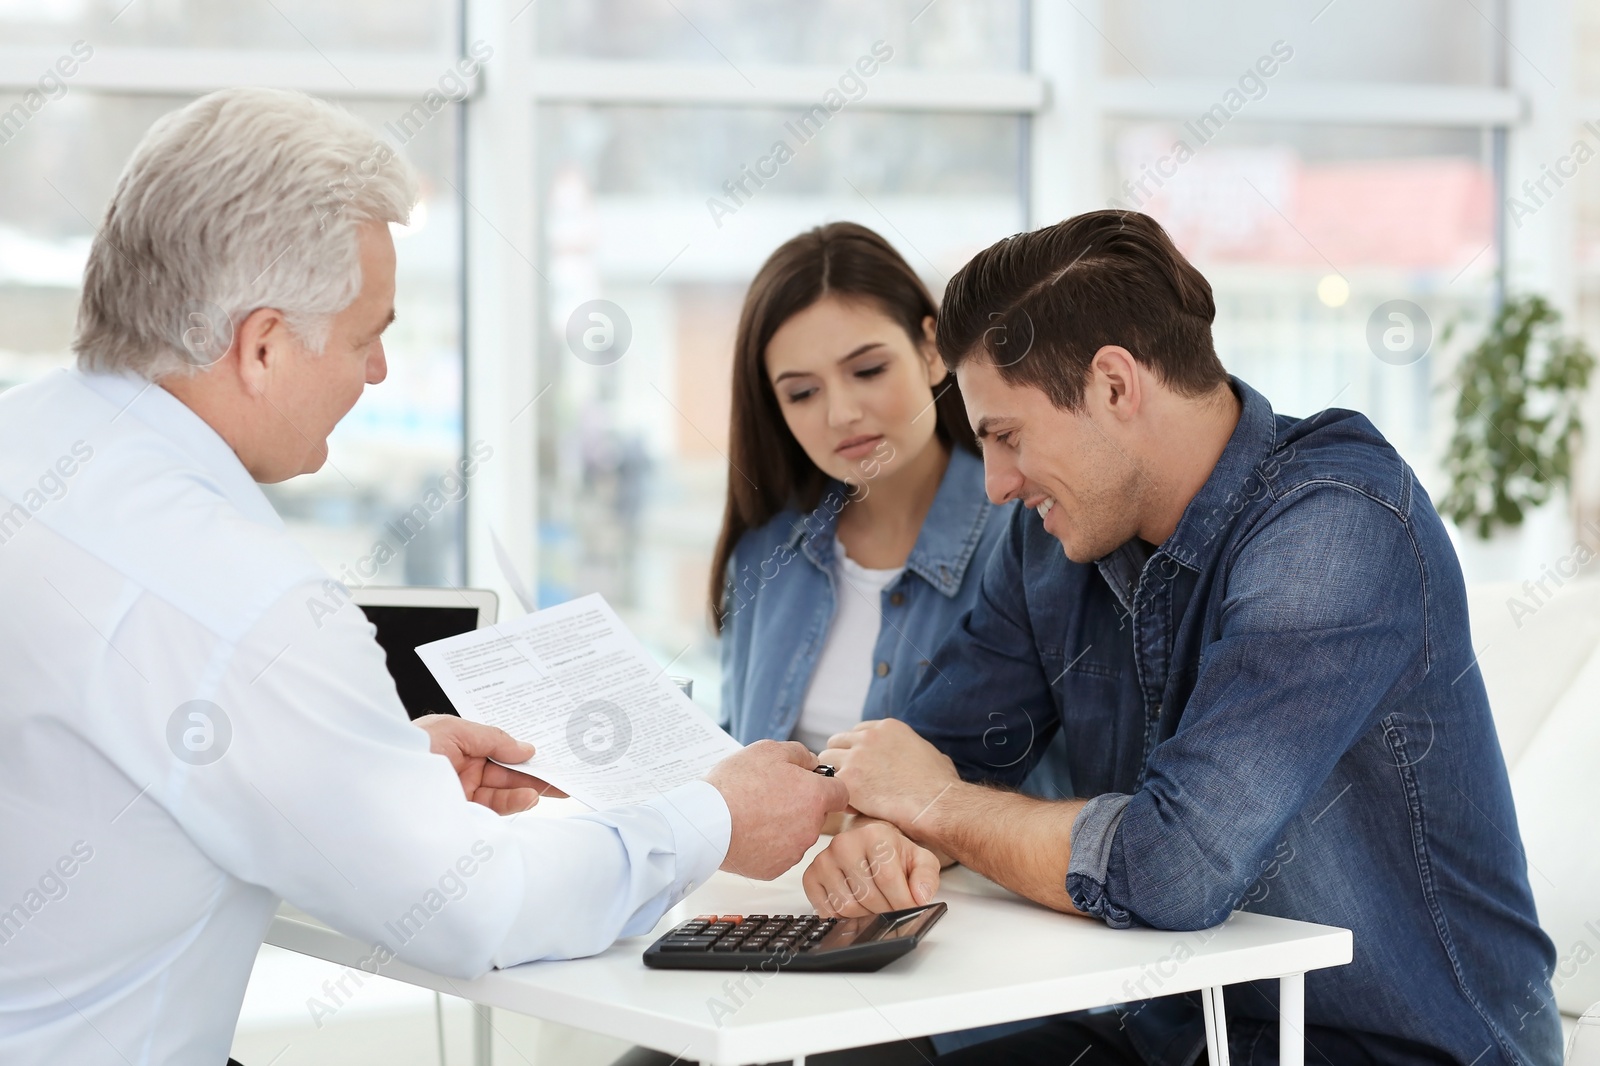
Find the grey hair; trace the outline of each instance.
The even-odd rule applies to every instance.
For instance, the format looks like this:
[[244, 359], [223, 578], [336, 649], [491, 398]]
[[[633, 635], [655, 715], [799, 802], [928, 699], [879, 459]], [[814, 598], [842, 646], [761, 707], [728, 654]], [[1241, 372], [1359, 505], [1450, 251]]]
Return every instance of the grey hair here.
[[300, 92], [236, 87], [212, 93], [158, 119], [138, 145], [119, 179], [89, 255], [73, 344], [80, 370], [135, 373], [151, 381], [173, 374], [190, 375], [225, 355], [237, 325], [256, 308], [278, 308], [299, 342], [321, 353], [334, 316], [352, 303], [362, 288], [357, 226], [370, 221], [405, 223], [418, 196], [414, 170], [365, 124], [341, 109]]

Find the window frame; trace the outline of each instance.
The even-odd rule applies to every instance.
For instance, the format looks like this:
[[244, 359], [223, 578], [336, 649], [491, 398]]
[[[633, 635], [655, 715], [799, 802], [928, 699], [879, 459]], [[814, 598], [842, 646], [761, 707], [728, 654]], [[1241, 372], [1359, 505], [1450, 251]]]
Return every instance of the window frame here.
[[[535, 117], [541, 103], [770, 106], [808, 106], [836, 70], [817, 66], [692, 64], [539, 57], [528, 0], [469, 0], [456, 5], [457, 35], [437, 52], [338, 52], [104, 47], [72, 80], [73, 91], [189, 95], [243, 82], [396, 102], [418, 100], [475, 40], [487, 41], [496, 51], [462, 104], [458, 197], [462, 200], [463, 446], [482, 439], [494, 446], [496, 461], [483, 467], [466, 502], [465, 571], [469, 584], [496, 589], [504, 607], [517, 603], [538, 572], [537, 441], [543, 387], [536, 379], [539, 313]], [[1569, 139], [1577, 116], [1600, 110], [1572, 90], [1574, 16], [1569, 6], [1506, 2], [1495, 10], [1504, 23], [1495, 87], [1373, 83], [1285, 83], [1253, 107], [1251, 121], [1448, 126], [1492, 131], [1503, 148], [1497, 161], [1497, 247], [1506, 284], [1538, 287], [1572, 316], [1578, 309], [1572, 238], [1575, 196], [1554, 201], [1532, 233], [1507, 232], [1504, 191], [1539, 173], [1539, 163]], [[1189, 116], [1213, 104], [1219, 86], [1196, 80], [1145, 81], [1101, 75], [1105, 0], [1028, 0], [1023, 20], [1028, 66], [1021, 71], [882, 71], [859, 110], [982, 113], [1023, 118], [1027, 151], [1020, 194], [1027, 224], [1040, 226], [1107, 203], [1101, 161], [1105, 125], [1112, 119]], [[58, 56], [59, 48], [0, 45], [0, 91], [25, 90]], [[1552, 79], [1506, 57], [1543, 43], [1540, 54], [1568, 56]], [[523, 589], [515, 589], [502, 560], [508, 561]]]

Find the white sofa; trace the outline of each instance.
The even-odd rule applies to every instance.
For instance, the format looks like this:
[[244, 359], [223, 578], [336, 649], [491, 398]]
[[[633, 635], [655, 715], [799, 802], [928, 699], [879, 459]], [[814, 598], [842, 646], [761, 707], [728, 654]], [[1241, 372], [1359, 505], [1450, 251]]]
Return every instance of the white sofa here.
[[1550, 596], [1509, 584], [1486, 584], [1468, 588], [1473, 638], [1509, 771], [1540, 922], [1555, 944], [1559, 958], [1553, 984], [1561, 1013], [1574, 1017], [1600, 1001], [1600, 580], [1570, 580], [1558, 588], [1552, 579], [1545, 584]]

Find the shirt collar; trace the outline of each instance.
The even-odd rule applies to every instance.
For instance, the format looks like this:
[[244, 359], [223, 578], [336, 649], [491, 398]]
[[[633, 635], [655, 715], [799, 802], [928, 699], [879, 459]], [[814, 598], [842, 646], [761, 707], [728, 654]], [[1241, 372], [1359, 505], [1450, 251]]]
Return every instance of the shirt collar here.
[[1143, 569], [1155, 550], [1140, 538], [1135, 537], [1096, 562], [1097, 567], [1126, 613], [1133, 611], [1134, 597], [1141, 579]]
[[1198, 571], [1204, 569], [1221, 549], [1225, 531], [1242, 510], [1245, 502], [1259, 497], [1266, 487], [1259, 466], [1278, 448], [1276, 417], [1266, 398], [1234, 376], [1229, 380], [1241, 404], [1240, 420], [1209, 477], [1185, 509], [1173, 534], [1160, 546], [1160, 551], [1185, 567]]
[[952, 446], [947, 469], [906, 564], [908, 569], [917, 573], [947, 597], [955, 596], [976, 550], [991, 507], [985, 491], [983, 461], [959, 446]]
[[[976, 552], [991, 506], [985, 494], [982, 460], [958, 446], [953, 446], [943, 477], [906, 564], [907, 571], [914, 572], [947, 597], [954, 597]], [[837, 527], [838, 515], [849, 495], [843, 482], [832, 481], [824, 492], [821, 505], [797, 522], [790, 541], [791, 548], [798, 547], [813, 564], [826, 569], [833, 564], [833, 540]]]
[[132, 373], [88, 373], [72, 369], [82, 384], [117, 409], [117, 417], [130, 416], [177, 447], [210, 477], [214, 488], [249, 520], [274, 528], [283, 528], [282, 520], [229, 444], [193, 410], [161, 386]]

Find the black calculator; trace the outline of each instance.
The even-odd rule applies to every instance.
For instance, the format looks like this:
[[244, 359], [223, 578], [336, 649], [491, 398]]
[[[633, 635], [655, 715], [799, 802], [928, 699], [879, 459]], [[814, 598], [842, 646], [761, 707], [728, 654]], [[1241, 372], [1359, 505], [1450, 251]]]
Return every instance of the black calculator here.
[[858, 918], [825, 918], [815, 915], [703, 915], [677, 926], [654, 942], [642, 955], [647, 967], [669, 969], [704, 969], [831, 972], [872, 972], [911, 951], [948, 908], [943, 901], [929, 905]]

